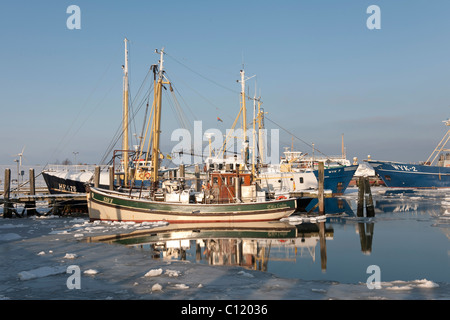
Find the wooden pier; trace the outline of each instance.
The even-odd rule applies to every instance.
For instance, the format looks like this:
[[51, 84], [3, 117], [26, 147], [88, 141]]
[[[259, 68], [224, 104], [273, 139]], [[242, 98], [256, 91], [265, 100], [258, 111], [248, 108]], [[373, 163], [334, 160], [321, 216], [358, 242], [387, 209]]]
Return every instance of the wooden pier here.
[[[14, 190], [11, 187], [11, 173], [10, 169], [5, 169], [4, 178], [4, 187], [3, 191], [0, 191], [0, 205], [3, 205], [3, 218], [12, 218], [14, 214], [17, 216], [22, 217], [25, 213], [29, 216], [38, 215], [36, 203], [38, 201], [47, 201], [50, 210], [45, 214], [61, 214], [68, 213], [68, 211], [83, 212], [87, 212], [86, 200], [87, 200], [85, 193], [68, 194], [50, 194], [47, 188], [35, 188], [35, 174], [34, 169], [30, 169], [29, 174], [29, 180], [20, 186], [21, 187], [29, 183], [29, 188], [18, 189]], [[17, 204], [24, 205], [21, 213], [18, 212], [18, 208], [14, 205], [19, 205]]]

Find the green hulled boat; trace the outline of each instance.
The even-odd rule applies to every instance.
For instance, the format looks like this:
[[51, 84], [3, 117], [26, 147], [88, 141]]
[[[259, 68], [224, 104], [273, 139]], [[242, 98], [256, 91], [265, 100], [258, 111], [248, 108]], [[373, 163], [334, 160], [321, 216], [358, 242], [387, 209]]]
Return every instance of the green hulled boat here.
[[[149, 171], [145, 172], [145, 176], [150, 180], [150, 188], [147, 192], [141, 190], [134, 195], [132, 185], [125, 185], [121, 192], [99, 188], [97, 185], [88, 187], [87, 200], [90, 220], [129, 221], [141, 222], [146, 221], [164, 221], [181, 223], [194, 222], [231, 222], [279, 220], [290, 215], [297, 209], [297, 198], [269, 200], [263, 195], [258, 194], [253, 175], [248, 172], [248, 168], [237, 168], [233, 171], [226, 173], [221, 172], [211, 173], [210, 180], [206, 182], [202, 191], [196, 190], [202, 197], [185, 197], [186, 191], [182, 186], [174, 190], [175, 186], [169, 183], [161, 184], [159, 172], [160, 153], [161, 111], [161, 103], [162, 89], [166, 84], [172, 89], [172, 84], [167, 79], [163, 68], [164, 50], [160, 50], [159, 65], [151, 66], [154, 73], [154, 100], [150, 118], [146, 127], [152, 129], [147, 150], [151, 150], [151, 166]], [[125, 175], [123, 180], [126, 184], [133, 175], [128, 167], [129, 161], [127, 157], [128, 151], [127, 137], [128, 123], [127, 115], [128, 101], [128, 70], [126, 40], [125, 38], [124, 95], [123, 146], [124, 152], [123, 162]], [[141, 154], [145, 143], [141, 143], [139, 150]], [[138, 171], [143, 168], [134, 167], [134, 171]], [[138, 159], [142, 158], [139, 153]]]
[[135, 197], [131, 197], [127, 194], [95, 188], [91, 187], [88, 193], [88, 198], [89, 216], [91, 220], [126, 221], [133, 221], [137, 222], [150, 221], [163, 221], [183, 223], [188, 222], [215, 222], [264, 221], [277, 220], [290, 215], [296, 210], [296, 198], [258, 202], [213, 204], [199, 203], [174, 203], [155, 201]]

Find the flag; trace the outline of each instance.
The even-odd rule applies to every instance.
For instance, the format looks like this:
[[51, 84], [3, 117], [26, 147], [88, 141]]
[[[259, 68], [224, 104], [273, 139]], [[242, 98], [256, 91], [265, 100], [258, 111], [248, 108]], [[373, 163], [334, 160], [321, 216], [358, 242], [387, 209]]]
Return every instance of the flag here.
[[223, 122], [223, 120], [218, 117], [217, 116], [217, 121]]

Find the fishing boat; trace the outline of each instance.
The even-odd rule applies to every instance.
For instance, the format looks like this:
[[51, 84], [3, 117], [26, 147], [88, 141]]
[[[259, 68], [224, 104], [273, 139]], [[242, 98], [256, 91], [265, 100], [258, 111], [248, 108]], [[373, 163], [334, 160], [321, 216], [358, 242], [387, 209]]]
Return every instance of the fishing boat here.
[[[63, 194], [86, 193], [88, 184], [92, 182], [96, 165], [79, 164], [75, 165], [70, 165], [52, 164], [47, 166], [41, 173], [43, 177], [50, 194]], [[112, 186], [120, 186], [125, 178], [122, 153], [122, 150], [114, 150], [114, 155], [107, 165], [101, 166], [100, 179], [100, 185], [104, 188], [110, 187], [110, 179], [109, 168], [111, 167], [113, 171], [113, 175]], [[136, 150], [128, 150], [128, 156], [131, 160], [129, 162], [129, 166], [133, 168], [139, 167], [141, 170], [133, 170], [134, 176], [128, 177], [128, 184], [133, 181], [133, 187], [148, 186], [149, 184], [148, 178], [149, 174], [150, 161], [144, 157], [143, 159], [133, 159]], [[160, 172], [167, 172], [168, 168], [161, 168]]]
[[[48, 190], [50, 194], [63, 194], [86, 193], [86, 185], [93, 178], [95, 166], [87, 165], [51, 165], [41, 172]], [[103, 171], [100, 176], [100, 184], [103, 188], [109, 186], [109, 176], [107, 172]]]
[[[318, 168], [321, 161], [324, 165], [324, 188], [334, 195], [340, 195], [344, 193], [358, 168], [357, 158], [353, 158], [353, 164], [346, 158], [344, 144], [344, 140], [342, 135], [342, 154], [338, 156], [331, 156], [323, 154], [319, 157], [314, 151], [312, 156], [300, 151], [289, 150], [285, 147], [284, 155], [281, 159], [279, 164], [265, 163], [264, 123], [265, 113], [261, 106], [261, 97], [253, 96], [253, 150], [251, 154], [252, 162], [248, 163], [250, 159], [248, 141], [244, 140], [242, 156], [225, 156], [225, 147], [233, 130], [229, 133], [221, 149], [217, 153], [215, 157], [209, 156], [206, 160], [206, 168], [225, 171], [234, 168], [237, 164], [251, 172], [257, 181], [260, 189], [267, 192], [272, 198], [289, 197], [296, 194], [314, 191], [319, 189], [318, 174]], [[241, 93], [241, 104], [245, 109], [245, 91], [242, 86]], [[240, 83], [245, 84], [245, 74], [242, 69]], [[244, 127], [244, 138], [246, 128]]]
[[[258, 197], [256, 192], [257, 188], [250, 174], [238, 167], [230, 175], [225, 175], [220, 172], [212, 172], [205, 184], [205, 190], [196, 193], [185, 189], [182, 181], [162, 181], [159, 172], [162, 155], [160, 149], [161, 115], [162, 109], [162, 89], [168, 86], [171, 90], [172, 84], [167, 78], [164, 66], [164, 49], [154, 51], [160, 55], [159, 63], [151, 67], [154, 74], [154, 92], [152, 109], [146, 126], [149, 130], [148, 148], [150, 156], [151, 165], [149, 169], [137, 167], [134, 171], [143, 172], [150, 182], [148, 190], [133, 190], [131, 185], [126, 184], [132, 175], [128, 163], [128, 155], [124, 155], [124, 166], [125, 184], [122, 192], [101, 188], [97, 185], [89, 186], [87, 197], [90, 220], [133, 221], [137, 222], [150, 221], [166, 221], [170, 223], [207, 222], [233, 222], [278, 220], [292, 214], [296, 209], [296, 198], [272, 200], [262, 196]], [[128, 58], [127, 41], [125, 38], [125, 52], [123, 104], [124, 112], [124, 128], [127, 128], [128, 86]], [[143, 152], [147, 133], [139, 146], [138, 160]], [[250, 197], [242, 197], [242, 190], [249, 193]], [[126, 145], [127, 133], [123, 133], [125, 147]]]
[[[445, 149], [447, 143], [450, 139], [450, 130], [449, 128], [442, 139], [427, 160], [423, 163], [415, 164], [400, 162], [374, 160], [370, 159], [364, 160], [374, 169], [376, 174], [381, 178], [387, 187], [392, 188], [450, 188], [450, 154], [445, 152], [450, 152], [450, 149]], [[443, 121], [446, 126], [450, 126], [450, 120]]]
[[281, 160], [279, 165], [267, 165], [262, 168], [259, 176], [261, 180], [261, 187], [266, 190], [275, 194], [276, 197], [285, 194], [315, 190], [318, 190], [318, 162], [324, 162], [324, 189], [331, 191], [333, 195], [342, 195], [346, 190], [358, 167], [357, 162], [352, 163], [344, 157], [325, 157], [309, 156], [299, 151], [285, 150], [284, 156]]

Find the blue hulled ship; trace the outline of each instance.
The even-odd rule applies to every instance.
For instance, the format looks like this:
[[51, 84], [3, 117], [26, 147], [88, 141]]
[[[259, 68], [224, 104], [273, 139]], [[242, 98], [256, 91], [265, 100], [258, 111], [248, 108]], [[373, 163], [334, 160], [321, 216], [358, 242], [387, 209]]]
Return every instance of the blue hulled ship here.
[[[396, 188], [450, 188], [450, 158], [449, 149], [445, 149], [446, 144], [450, 139], [450, 128], [428, 159], [424, 163], [416, 164], [397, 162], [392, 161], [364, 160], [372, 166], [376, 173], [383, 181], [387, 187]], [[443, 121], [447, 126], [450, 126], [450, 120]]]

